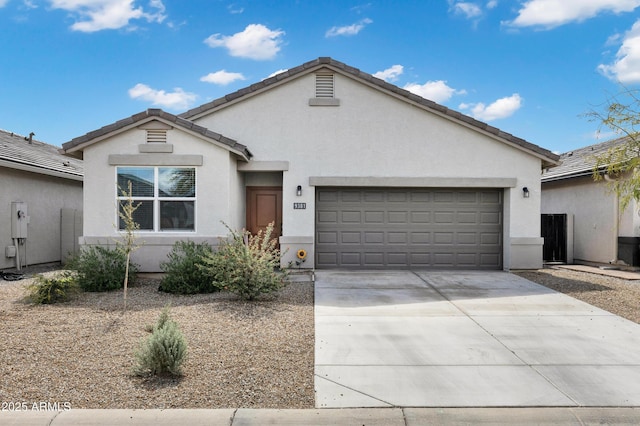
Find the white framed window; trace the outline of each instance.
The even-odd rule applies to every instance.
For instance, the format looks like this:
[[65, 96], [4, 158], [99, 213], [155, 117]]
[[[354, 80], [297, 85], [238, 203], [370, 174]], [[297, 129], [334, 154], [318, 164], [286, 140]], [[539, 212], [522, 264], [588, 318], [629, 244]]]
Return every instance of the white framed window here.
[[[132, 197], [135, 205], [140, 205], [134, 213], [134, 220], [139, 226], [141, 231], [161, 232], [166, 231], [195, 231], [196, 174], [195, 167], [156, 167], [122, 166], [116, 168], [117, 178], [117, 192], [118, 208], [122, 211], [123, 202], [127, 202], [127, 196], [122, 194], [122, 190], [128, 192], [128, 183], [131, 182], [132, 190]], [[118, 216], [118, 228], [122, 231], [125, 227], [123, 220]]]

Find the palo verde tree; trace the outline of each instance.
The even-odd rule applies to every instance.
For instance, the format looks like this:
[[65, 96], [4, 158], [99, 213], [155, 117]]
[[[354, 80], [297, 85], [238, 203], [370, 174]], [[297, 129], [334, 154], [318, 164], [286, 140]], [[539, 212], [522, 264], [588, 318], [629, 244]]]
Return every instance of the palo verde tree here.
[[586, 114], [588, 119], [599, 123], [598, 133], [604, 129], [612, 132], [620, 138], [620, 143], [616, 144], [606, 152], [595, 157], [595, 163], [593, 171], [593, 176], [596, 181], [606, 179], [610, 189], [619, 197], [620, 211], [624, 211], [632, 201], [640, 202], [640, 90], [627, 89], [607, 99], [602, 110], [592, 110]]

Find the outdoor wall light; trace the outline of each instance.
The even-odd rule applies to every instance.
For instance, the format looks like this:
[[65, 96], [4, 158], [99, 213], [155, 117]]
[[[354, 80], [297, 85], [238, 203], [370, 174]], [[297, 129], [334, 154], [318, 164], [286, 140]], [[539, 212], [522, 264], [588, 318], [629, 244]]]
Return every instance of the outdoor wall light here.
[[301, 185], [298, 185], [297, 187], [296, 194], [297, 196], [301, 196], [302, 194], [302, 189]]
[[530, 192], [528, 188], [527, 187], [523, 187], [522, 189], [523, 193], [523, 198], [529, 198], [530, 194]]

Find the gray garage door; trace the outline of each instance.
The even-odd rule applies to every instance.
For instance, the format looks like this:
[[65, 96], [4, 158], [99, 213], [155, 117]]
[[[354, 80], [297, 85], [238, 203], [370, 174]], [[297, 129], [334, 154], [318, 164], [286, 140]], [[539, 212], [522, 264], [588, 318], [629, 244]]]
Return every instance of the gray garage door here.
[[316, 188], [316, 267], [321, 268], [443, 268], [502, 269], [502, 190], [496, 189], [335, 188]]

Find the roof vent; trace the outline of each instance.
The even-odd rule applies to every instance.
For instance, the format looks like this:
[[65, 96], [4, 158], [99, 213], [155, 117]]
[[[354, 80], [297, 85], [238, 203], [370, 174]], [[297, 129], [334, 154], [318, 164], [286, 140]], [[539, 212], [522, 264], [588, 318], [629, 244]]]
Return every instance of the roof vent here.
[[334, 73], [316, 73], [316, 98], [334, 98]]
[[147, 143], [166, 143], [167, 141], [167, 131], [163, 129], [147, 129]]

